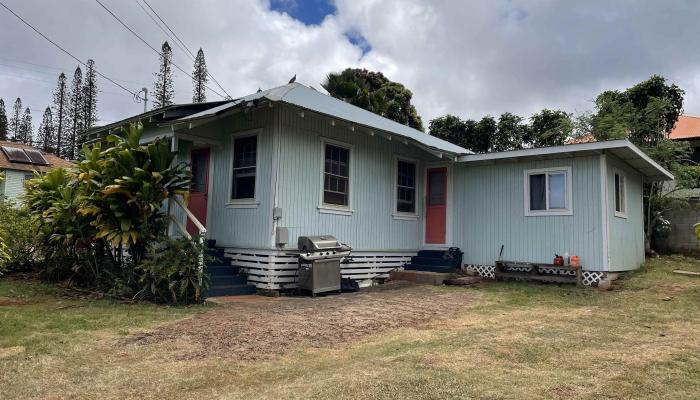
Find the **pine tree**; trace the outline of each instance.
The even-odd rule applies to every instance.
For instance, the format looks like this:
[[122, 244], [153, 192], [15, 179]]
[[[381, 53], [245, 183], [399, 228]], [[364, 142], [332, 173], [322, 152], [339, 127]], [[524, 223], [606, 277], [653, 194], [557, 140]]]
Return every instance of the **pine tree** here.
[[66, 76], [62, 72], [59, 76], [57, 86], [53, 94], [53, 112], [55, 128], [55, 154], [61, 157], [65, 157], [65, 144], [66, 128], [68, 108], [68, 98], [66, 90]]
[[194, 63], [193, 80], [193, 97], [192, 99], [193, 103], [199, 103], [206, 102], [206, 84], [208, 81], [207, 72], [207, 68], [204, 56], [203, 50], [200, 48], [198, 52]]
[[66, 155], [69, 159], [74, 159], [76, 152], [79, 138], [81, 133], [85, 127], [85, 121], [84, 114], [87, 109], [84, 95], [86, 91], [83, 85], [82, 72], [81, 67], [76, 67], [70, 89], [68, 109], [69, 109], [69, 117], [70, 145], [66, 147], [68, 151]]
[[22, 103], [20, 98], [18, 97], [15, 102], [12, 115], [10, 121], [10, 125], [9, 130], [12, 135], [11, 139], [15, 141], [19, 134], [22, 121], [21, 117], [22, 107]]
[[27, 107], [24, 111], [22, 118], [19, 137], [17, 137], [17, 142], [24, 144], [31, 145], [33, 144], [33, 129], [31, 113], [30, 109]]
[[37, 136], [36, 147], [40, 148], [45, 152], [54, 152], [54, 147], [55, 142], [54, 131], [55, 129], [53, 121], [51, 109], [50, 107], [46, 107], [43, 115], [41, 124], [40, 124]]
[[1, 97], [0, 100], [0, 140], [7, 140], [9, 135], [8, 134], [8, 121], [4, 101]]
[[172, 50], [167, 41], [162, 45], [162, 49], [160, 59], [160, 68], [159, 72], [154, 74], [156, 78], [154, 86], [154, 97], [153, 108], [156, 109], [164, 107], [173, 104], [174, 93], [172, 71]]
[[96, 124], [98, 119], [97, 112], [97, 96], [98, 92], [96, 78], [96, 72], [93, 60], [88, 60], [84, 78], [83, 86], [84, 108], [83, 116], [84, 120], [83, 128], [86, 129], [92, 128]]

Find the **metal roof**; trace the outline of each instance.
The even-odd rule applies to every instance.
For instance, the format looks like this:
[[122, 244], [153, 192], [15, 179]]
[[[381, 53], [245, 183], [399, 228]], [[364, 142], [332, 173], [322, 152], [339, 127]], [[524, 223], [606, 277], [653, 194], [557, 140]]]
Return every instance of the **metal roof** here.
[[456, 155], [472, 153], [469, 150], [394, 121], [330, 96], [326, 95], [299, 83], [293, 83], [255, 93], [225, 104], [179, 119], [180, 122], [216, 116], [241, 104], [256, 100], [265, 99], [274, 102], [283, 102], [307, 110], [323, 114], [355, 124], [382, 131], [415, 141], [431, 149]]
[[668, 171], [653, 160], [628, 139], [615, 140], [577, 144], [517, 150], [493, 153], [463, 155], [458, 158], [458, 162], [471, 163], [490, 163], [500, 160], [504, 160], [531, 157], [542, 159], [560, 158], [568, 156], [592, 154], [599, 154], [603, 152], [609, 152], [616, 156], [644, 175], [648, 180], [657, 181], [673, 180], [674, 176]]

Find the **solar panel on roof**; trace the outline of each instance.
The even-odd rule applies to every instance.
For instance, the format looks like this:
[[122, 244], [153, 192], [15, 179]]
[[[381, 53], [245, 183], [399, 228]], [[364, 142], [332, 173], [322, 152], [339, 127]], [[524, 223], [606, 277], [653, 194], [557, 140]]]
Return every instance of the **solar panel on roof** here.
[[34, 165], [49, 165], [48, 161], [46, 160], [40, 151], [33, 149], [24, 149], [24, 151]]
[[7, 157], [10, 162], [25, 163], [32, 164], [32, 161], [26, 153], [20, 148], [11, 147], [7, 146], [0, 146], [0, 147]]

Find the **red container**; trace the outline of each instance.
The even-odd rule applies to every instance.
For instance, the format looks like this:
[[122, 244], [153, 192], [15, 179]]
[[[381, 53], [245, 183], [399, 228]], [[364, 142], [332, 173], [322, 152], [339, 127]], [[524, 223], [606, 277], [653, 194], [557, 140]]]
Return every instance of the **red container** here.
[[563, 266], [564, 264], [564, 257], [557, 255], [556, 254], [553, 263], [555, 265], [559, 266]]

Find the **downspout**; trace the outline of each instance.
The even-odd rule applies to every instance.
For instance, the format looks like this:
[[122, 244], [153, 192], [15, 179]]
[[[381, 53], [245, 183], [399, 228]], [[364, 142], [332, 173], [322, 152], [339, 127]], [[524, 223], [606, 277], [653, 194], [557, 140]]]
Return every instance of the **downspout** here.
[[608, 272], [610, 268], [609, 237], [610, 236], [609, 229], [609, 207], [608, 190], [607, 167], [607, 160], [605, 152], [601, 153], [599, 158], [601, 186], [600, 185], [601, 193], [601, 214], [602, 218], [601, 222], [602, 240], [602, 252], [603, 270]]
[[274, 122], [273, 131], [273, 145], [272, 168], [271, 190], [272, 194], [273, 202], [272, 206], [269, 211], [269, 217], [271, 222], [270, 243], [271, 248], [276, 248], [276, 232], [279, 220], [275, 216], [275, 209], [278, 207], [279, 201], [278, 191], [279, 187], [279, 172], [280, 164], [279, 160], [281, 152], [281, 126], [280, 105], [271, 103], [270, 104], [273, 109], [273, 118]]

